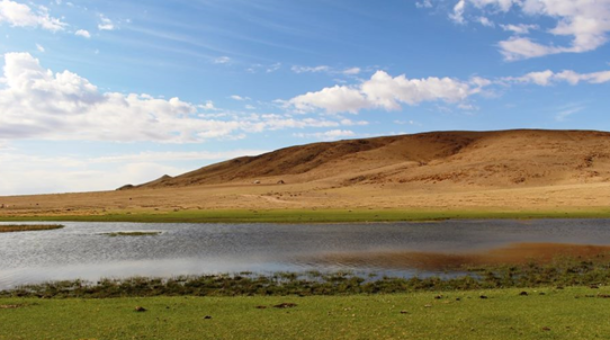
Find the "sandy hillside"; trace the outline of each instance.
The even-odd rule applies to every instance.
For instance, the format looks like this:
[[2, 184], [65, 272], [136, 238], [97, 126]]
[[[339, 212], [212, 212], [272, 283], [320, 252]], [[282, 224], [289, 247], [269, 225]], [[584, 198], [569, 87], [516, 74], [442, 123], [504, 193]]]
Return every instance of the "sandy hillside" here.
[[569, 207], [578, 208], [610, 206], [610, 133], [589, 131], [511, 130], [487, 132], [438, 132], [313, 144], [291, 147], [254, 157], [243, 157], [205, 167], [173, 178], [168, 176], [144, 184], [115, 191], [77, 194], [12, 197], [0, 197], [1, 214], [99, 212], [105, 209], [126, 209], [137, 210], [160, 209], [266, 208], [361, 207], [375, 208], [400, 207], [464, 208], [489, 207], [512, 209], [543, 209]]

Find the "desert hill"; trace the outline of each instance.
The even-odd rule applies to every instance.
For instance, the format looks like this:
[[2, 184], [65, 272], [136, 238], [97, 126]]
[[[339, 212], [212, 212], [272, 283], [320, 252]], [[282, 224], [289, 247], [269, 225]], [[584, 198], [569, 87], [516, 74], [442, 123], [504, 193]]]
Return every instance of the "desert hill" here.
[[254, 157], [243, 157], [212, 165], [175, 177], [165, 176], [157, 180], [131, 188], [160, 188], [228, 184], [262, 184], [319, 182], [338, 187], [370, 184], [407, 186], [448, 185], [464, 187], [480, 187], [499, 188], [559, 185], [610, 181], [610, 133], [593, 131], [511, 130], [506, 131], [474, 132], [459, 131], [426, 133], [302, 145], [282, 149]]
[[386, 209], [443, 211], [447, 210], [506, 211], [587, 211], [594, 208], [606, 211], [610, 205], [610, 133], [590, 131], [511, 130], [484, 132], [436, 132], [312, 144], [290, 147], [254, 157], [243, 157], [211, 165], [176, 177], [164, 176], [154, 181], [140, 185], [127, 185], [119, 190], [85, 193], [0, 197], [0, 216], [95, 214], [113, 213], [124, 214], [148, 212], [153, 214], [165, 211], [235, 209], [254, 211], [262, 209], [311, 209], [326, 208], [372, 210]]

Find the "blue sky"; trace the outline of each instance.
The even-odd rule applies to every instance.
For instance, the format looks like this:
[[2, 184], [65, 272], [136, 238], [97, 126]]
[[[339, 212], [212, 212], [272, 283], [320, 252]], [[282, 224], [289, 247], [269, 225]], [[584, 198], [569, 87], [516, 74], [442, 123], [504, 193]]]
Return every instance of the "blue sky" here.
[[607, 113], [610, 102], [610, 0], [388, 0], [375, 2], [362, 0], [287, 0], [77, 1], [54, 0], [38, 1], [0, 0], [0, 64], [4, 65], [0, 77], [0, 195], [113, 189], [127, 183], [140, 183], [167, 174], [176, 175], [208, 164], [242, 155], [252, 155], [295, 144], [393, 134], [443, 130], [488, 130], [526, 128], [610, 130]]

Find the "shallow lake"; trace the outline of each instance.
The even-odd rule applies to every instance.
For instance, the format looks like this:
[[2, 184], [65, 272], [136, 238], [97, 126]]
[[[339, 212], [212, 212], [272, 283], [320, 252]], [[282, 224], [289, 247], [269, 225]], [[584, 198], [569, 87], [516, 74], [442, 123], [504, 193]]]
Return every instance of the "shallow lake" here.
[[[324, 224], [314, 225], [247, 224], [156, 224], [68, 222], [63, 229], [31, 232], [0, 233], [0, 290], [18, 285], [52, 280], [81, 279], [94, 281], [102, 277], [119, 278], [138, 276], [168, 277], [180, 275], [194, 275], [243, 272], [266, 273], [280, 271], [301, 272], [311, 270], [327, 271], [350, 270], [359, 273], [373, 272], [404, 277], [416, 275], [424, 276], [439, 273], [432, 269], [427, 270], [409, 265], [384, 265], [383, 261], [367, 261], [367, 255], [391, 252], [421, 252], [460, 253], [492, 249], [516, 243], [561, 243], [595, 245], [610, 245], [610, 219], [571, 219], [567, 220], [532, 220], [524, 221], [504, 220], [446, 221], [435, 223]], [[159, 231], [157, 236], [125, 236], [109, 237], [107, 232]], [[360, 254], [357, 261], [342, 261], [342, 254]]]

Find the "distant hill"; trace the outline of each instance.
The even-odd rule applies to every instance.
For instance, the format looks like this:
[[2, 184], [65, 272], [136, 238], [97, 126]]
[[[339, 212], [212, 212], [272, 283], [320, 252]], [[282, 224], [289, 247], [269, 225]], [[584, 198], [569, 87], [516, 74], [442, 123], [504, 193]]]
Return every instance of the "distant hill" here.
[[504, 188], [526, 186], [542, 186], [610, 181], [610, 133], [594, 131], [512, 130], [502, 131], [478, 132], [456, 131], [426, 133], [310, 144], [290, 147], [253, 157], [243, 157], [211, 165], [176, 177], [164, 176], [154, 181], [134, 186], [124, 186], [121, 190], [136, 190], [140, 188], [159, 188], [225, 184], [274, 185], [322, 181], [339, 187], [369, 184], [416, 186], [420, 187], [432, 184]]

